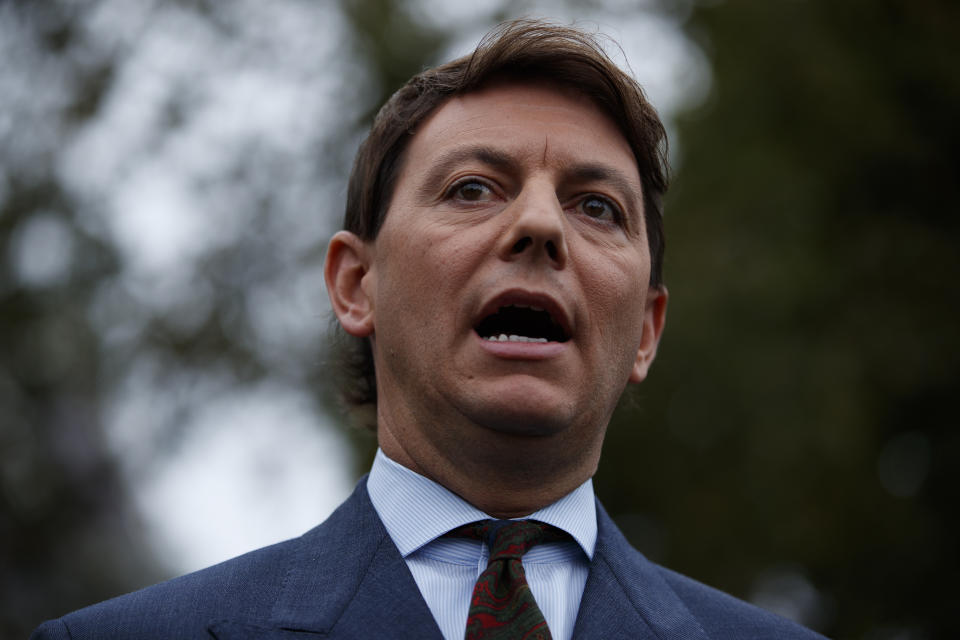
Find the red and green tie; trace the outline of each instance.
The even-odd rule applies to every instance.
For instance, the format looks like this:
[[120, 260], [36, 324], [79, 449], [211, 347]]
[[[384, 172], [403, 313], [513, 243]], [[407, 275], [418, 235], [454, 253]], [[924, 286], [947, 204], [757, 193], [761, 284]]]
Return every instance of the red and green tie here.
[[479, 577], [474, 587], [464, 640], [551, 640], [551, 635], [543, 615], [530, 590], [521, 561], [522, 556], [533, 546], [542, 542], [551, 542], [566, 539], [567, 533], [541, 522], [519, 520], [515, 521], [489, 521], [473, 523], [449, 532], [446, 536], [471, 538], [485, 540], [490, 548], [489, 564]]

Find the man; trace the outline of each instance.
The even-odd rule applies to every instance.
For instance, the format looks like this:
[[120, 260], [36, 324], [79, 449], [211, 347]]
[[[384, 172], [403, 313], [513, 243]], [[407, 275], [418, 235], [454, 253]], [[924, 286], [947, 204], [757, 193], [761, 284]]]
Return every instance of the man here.
[[346, 228], [330, 241], [325, 274], [334, 312], [353, 342], [354, 404], [375, 406], [379, 451], [370, 475], [328, 521], [297, 539], [48, 622], [35, 633], [37, 638], [464, 638], [813, 638], [816, 634], [655, 565], [631, 548], [593, 496], [592, 484], [606, 427], [626, 383], [643, 381], [653, 360], [664, 324], [667, 295], [661, 276], [663, 245], [660, 201], [666, 186], [662, 125], [635, 82], [616, 68], [587, 35], [574, 30], [521, 20], [499, 27], [472, 55], [417, 75], [383, 107], [357, 157], [348, 194]]

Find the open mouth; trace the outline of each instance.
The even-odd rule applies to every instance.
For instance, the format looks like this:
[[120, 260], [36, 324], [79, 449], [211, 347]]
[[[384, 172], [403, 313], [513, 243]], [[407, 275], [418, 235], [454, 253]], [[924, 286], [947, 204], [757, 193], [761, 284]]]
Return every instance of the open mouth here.
[[528, 342], [532, 343], [565, 342], [570, 338], [563, 329], [545, 309], [531, 305], [511, 304], [500, 307], [493, 313], [487, 316], [475, 327], [475, 331], [485, 340], [504, 342]]

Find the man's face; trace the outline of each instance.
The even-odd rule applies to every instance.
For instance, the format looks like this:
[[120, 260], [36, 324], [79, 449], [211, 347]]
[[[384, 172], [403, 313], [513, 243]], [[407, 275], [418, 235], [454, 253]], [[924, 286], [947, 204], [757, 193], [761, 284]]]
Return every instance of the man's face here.
[[370, 263], [362, 287], [370, 302], [380, 425], [408, 447], [425, 446], [434, 454], [503, 438], [560, 438], [574, 455], [597, 455], [612, 410], [628, 380], [641, 381], [655, 352], [665, 309], [665, 292], [648, 289], [650, 262], [643, 217], [640, 178], [631, 149], [611, 120], [583, 96], [538, 85], [501, 84], [449, 100], [423, 123], [410, 143], [383, 226], [370, 248]]

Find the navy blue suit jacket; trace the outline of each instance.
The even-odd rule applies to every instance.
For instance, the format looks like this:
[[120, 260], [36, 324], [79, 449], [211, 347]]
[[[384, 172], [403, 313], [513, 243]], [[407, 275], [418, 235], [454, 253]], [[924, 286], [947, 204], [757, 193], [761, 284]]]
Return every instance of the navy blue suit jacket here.
[[[41, 625], [30, 639], [204, 639], [235, 640], [261, 638], [280, 640], [402, 638], [442, 640], [440, 632], [411, 575], [370, 502], [363, 479], [351, 497], [321, 525], [301, 536], [154, 586], [88, 607]], [[632, 548], [598, 503], [598, 542], [574, 630], [574, 638], [612, 640], [624, 639], [679, 640], [813, 639], [822, 637], [800, 626], [654, 564]]]

